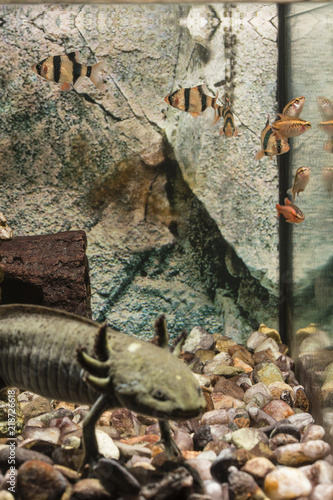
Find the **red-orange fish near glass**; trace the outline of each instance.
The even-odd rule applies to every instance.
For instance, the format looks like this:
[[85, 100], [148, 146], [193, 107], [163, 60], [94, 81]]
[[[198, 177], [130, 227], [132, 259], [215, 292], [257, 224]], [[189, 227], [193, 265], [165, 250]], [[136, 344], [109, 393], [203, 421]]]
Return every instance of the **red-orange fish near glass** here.
[[274, 121], [271, 127], [273, 131], [278, 139], [285, 140], [289, 138], [298, 136], [302, 134], [312, 127], [310, 123], [300, 118], [293, 118], [282, 114], [278, 114], [279, 119]]
[[277, 218], [278, 217], [282, 214], [285, 218], [286, 222], [293, 223], [301, 223], [305, 218], [304, 214], [303, 214], [299, 208], [295, 205], [287, 198], [286, 197], [284, 201], [285, 205], [282, 205], [276, 204], [276, 208], [278, 212]]

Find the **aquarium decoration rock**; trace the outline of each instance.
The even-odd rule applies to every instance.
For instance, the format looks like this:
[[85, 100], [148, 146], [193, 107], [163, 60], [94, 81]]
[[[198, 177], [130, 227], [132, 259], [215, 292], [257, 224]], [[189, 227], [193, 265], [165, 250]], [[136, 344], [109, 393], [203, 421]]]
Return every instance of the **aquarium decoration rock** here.
[[7, 241], [3, 241], [0, 250], [0, 271], [3, 277], [0, 284], [1, 290], [1, 304], [20, 303], [28, 303], [53, 307], [91, 318], [90, 299], [90, 285], [88, 263], [86, 255], [87, 239], [84, 231], [67, 231], [49, 235], [19, 236]]

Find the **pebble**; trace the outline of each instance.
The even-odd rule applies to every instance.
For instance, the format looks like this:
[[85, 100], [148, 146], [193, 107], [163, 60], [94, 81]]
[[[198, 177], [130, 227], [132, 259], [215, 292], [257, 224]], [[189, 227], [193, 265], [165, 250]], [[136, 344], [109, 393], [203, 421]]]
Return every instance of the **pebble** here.
[[256, 365], [253, 371], [253, 379], [256, 383], [261, 382], [268, 386], [274, 382], [284, 382], [282, 374], [278, 367], [272, 362], [263, 362]]
[[276, 420], [279, 421], [286, 419], [291, 416], [295, 414], [292, 408], [285, 402], [281, 400], [273, 400], [266, 405], [261, 409]]
[[316, 440], [320, 440], [324, 438], [325, 434], [325, 429], [321, 426], [313, 424], [310, 424], [306, 429], [302, 437], [302, 441]]
[[115, 444], [111, 438], [105, 432], [98, 429], [96, 429], [95, 434], [96, 432], [96, 436], [99, 452], [106, 458], [118, 460], [120, 455], [119, 449]]
[[245, 472], [239, 471], [236, 467], [232, 466], [229, 469], [228, 481], [233, 500], [242, 500], [248, 498], [259, 498], [262, 500], [266, 499], [258, 485], [254, 479], [251, 475]]
[[75, 484], [72, 489], [70, 499], [73, 500], [77, 500], [81, 499], [88, 500], [106, 500], [114, 498], [102, 485], [98, 479], [90, 478], [85, 478], [87, 479], [82, 479]]
[[251, 387], [244, 393], [243, 400], [246, 404], [252, 403], [261, 408], [265, 405], [272, 400], [272, 395], [267, 387], [264, 383], [260, 382], [255, 384]]
[[291, 500], [303, 496], [307, 496], [312, 492], [312, 487], [311, 483], [306, 476], [303, 471], [296, 468], [286, 467], [280, 467], [269, 473], [267, 475], [264, 482], [264, 490], [271, 500]]
[[0, 500], [15, 500], [14, 496], [8, 491], [3, 490], [5, 491], [0, 491]]
[[261, 442], [265, 442], [268, 443], [268, 438], [263, 432], [258, 429], [250, 428], [245, 428], [234, 431], [231, 436], [231, 442], [238, 448], [242, 448], [246, 450], [250, 450], [254, 447]]
[[224, 409], [219, 409], [221, 410], [214, 410], [204, 413], [201, 421], [202, 425], [227, 424], [229, 423], [229, 415], [228, 411]]
[[275, 340], [271, 338], [267, 338], [267, 339], [260, 344], [259, 344], [255, 350], [255, 353], [269, 349], [274, 352], [279, 353], [277, 357], [281, 356], [280, 355], [279, 351], [279, 347]]
[[256, 457], [247, 461], [245, 465], [243, 466], [241, 470], [250, 474], [256, 479], [264, 479], [268, 473], [276, 469], [275, 465], [271, 461], [264, 457]]
[[268, 338], [265, 334], [258, 331], [255, 331], [248, 337], [247, 342], [246, 344], [248, 348], [254, 351], [258, 346]]
[[301, 467], [301, 470], [305, 473], [308, 478], [314, 485], [319, 484], [328, 484], [333, 483], [333, 466], [325, 460], [319, 460], [314, 463], [310, 465]]
[[310, 500], [333, 500], [333, 484], [319, 484], [314, 488], [312, 493], [310, 497]]
[[330, 448], [329, 444], [321, 440], [316, 440], [314, 441], [309, 441], [301, 443], [290, 444], [283, 446], [278, 447], [274, 452], [277, 460], [280, 464], [290, 466], [298, 466], [307, 463], [312, 463], [317, 460], [324, 458], [330, 452]]
[[67, 481], [64, 476], [51, 465], [43, 461], [35, 460], [29, 460], [19, 467], [17, 474], [17, 490], [19, 497], [25, 500], [43, 500], [52, 498], [56, 499], [60, 498], [62, 494], [66, 489], [69, 483]]

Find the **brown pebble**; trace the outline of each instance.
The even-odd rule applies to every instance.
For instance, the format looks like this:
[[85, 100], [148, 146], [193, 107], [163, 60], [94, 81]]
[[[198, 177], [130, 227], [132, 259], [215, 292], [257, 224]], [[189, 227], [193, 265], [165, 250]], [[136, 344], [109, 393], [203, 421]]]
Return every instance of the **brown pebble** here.
[[73, 486], [70, 498], [72, 500], [79, 500], [83, 499], [88, 500], [108, 500], [114, 498], [102, 485], [98, 479], [91, 478], [87, 478], [79, 481]]
[[223, 377], [222, 376], [216, 384], [213, 391], [214, 393], [218, 392], [232, 397], [241, 400], [243, 399], [244, 393], [243, 389], [236, 384], [236, 382], [234, 382]]
[[271, 461], [264, 457], [256, 457], [247, 461], [245, 465], [243, 466], [241, 470], [250, 474], [256, 479], [264, 479], [267, 474], [276, 468], [274, 464]]
[[269, 440], [270, 447], [273, 451], [274, 450], [280, 446], [283, 446], [289, 444], [297, 443], [299, 442], [296, 437], [295, 437], [290, 434], [289, 434], [280, 433], [273, 437]]
[[202, 420], [201, 421], [202, 425], [226, 424], [230, 423], [229, 422], [229, 413], [224, 409], [219, 409], [221, 410], [216, 410], [208, 411], [202, 416]]
[[272, 401], [265, 405], [262, 409], [263, 411], [274, 418], [275, 420], [279, 421], [285, 419], [294, 414], [294, 412], [290, 406], [288, 404], [281, 400], [272, 400]]
[[243, 401], [217, 392], [218, 393], [212, 393], [211, 396], [214, 405], [214, 409], [225, 409], [243, 407], [246, 405]]
[[42, 461], [34, 460], [30, 460], [19, 467], [17, 474], [17, 490], [19, 497], [25, 500], [35, 500], [58, 499], [66, 489], [68, 483], [64, 476], [51, 465]]

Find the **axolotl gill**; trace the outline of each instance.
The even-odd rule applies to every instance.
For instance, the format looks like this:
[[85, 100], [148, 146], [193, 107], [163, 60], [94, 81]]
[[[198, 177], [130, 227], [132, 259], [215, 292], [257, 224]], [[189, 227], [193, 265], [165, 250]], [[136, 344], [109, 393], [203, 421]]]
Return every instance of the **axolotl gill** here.
[[95, 463], [98, 456], [98, 449], [94, 427], [101, 414], [108, 409], [123, 407], [136, 412], [161, 419], [183, 420], [198, 416], [205, 406], [205, 402], [198, 384], [189, 368], [179, 359], [167, 350], [79, 316], [41, 306], [23, 305], [2, 305], [0, 309], [0, 388], [17, 387], [22, 390], [28, 390], [48, 398], [69, 402], [93, 405], [83, 423], [83, 436], [85, 453], [84, 462], [91, 464]]

